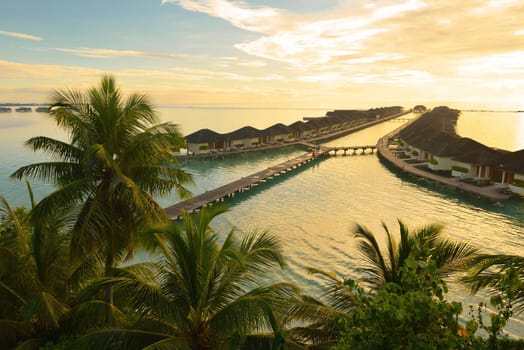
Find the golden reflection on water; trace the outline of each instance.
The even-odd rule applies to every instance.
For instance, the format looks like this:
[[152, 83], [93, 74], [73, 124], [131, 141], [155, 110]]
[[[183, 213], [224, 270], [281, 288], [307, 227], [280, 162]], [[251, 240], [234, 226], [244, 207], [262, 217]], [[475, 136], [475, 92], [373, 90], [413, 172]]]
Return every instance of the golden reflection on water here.
[[524, 149], [524, 113], [518, 113], [519, 117], [516, 121], [516, 128], [515, 126], [516, 132], [516, 138], [515, 142], [517, 146], [517, 150]]
[[462, 136], [471, 138], [488, 146], [513, 151], [524, 149], [524, 113], [506, 112], [462, 112], [457, 123], [457, 133]]

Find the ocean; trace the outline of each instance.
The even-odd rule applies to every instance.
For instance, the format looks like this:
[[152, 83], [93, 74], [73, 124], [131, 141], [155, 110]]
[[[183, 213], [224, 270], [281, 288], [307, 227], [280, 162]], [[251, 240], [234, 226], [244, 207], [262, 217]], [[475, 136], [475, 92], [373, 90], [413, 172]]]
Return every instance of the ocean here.
[[[230, 211], [218, 218], [214, 229], [226, 233], [231, 226], [237, 227], [240, 235], [244, 232], [254, 230], [268, 230], [281, 238], [287, 257], [287, 269], [275, 273], [274, 279], [294, 282], [311, 294], [320, 293], [325, 282], [322, 278], [308, 274], [306, 268], [310, 266], [334, 271], [342, 277], [358, 279], [360, 263], [353, 234], [355, 224], [360, 224], [379, 234], [383, 232], [380, 222], [385, 222], [394, 233], [398, 231], [398, 218], [413, 228], [435, 222], [445, 224], [445, 234], [453, 239], [467, 241], [489, 253], [524, 254], [524, 212], [522, 202], [510, 201], [500, 207], [464, 194], [433, 188], [430, 184], [391, 170], [373, 154], [363, 155], [332, 156], [294, 174], [280, 176], [277, 181], [263, 185], [236, 197], [228, 203]], [[65, 138], [42, 113], [0, 113], [0, 137], [2, 141], [0, 156], [0, 191], [12, 204], [21, 205], [29, 203], [23, 183], [8, 179], [9, 174], [22, 165], [43, 160], [42, 156], [23, 148], [23, 141], [32, 136], [43, 135]], [[171, 120], [179, 125], [184, 135], [205, 127], [221, 132], [227, 132], [246, 125], [263, 128], [278, 122], [289, 124], [304, 117], [325, 115], [326, 110], [194, 108], [159, 107], [162, 121]], [[290, 148], [216, 160], [192, 160], [181, 165], [195, 176], [196, 185], [190, 189], [198, 194], [281, 162], [305, 151], [300, 149]], [[462, 112], [456, 128], [459, 134], [473, 138], [489, 146], [514, 151], [524, 148], [524, 114], [505, 112]], [[327, 143], [342, 146], [352, 145], [374, 144], [378, 138], [401, 125], [399, 121], [392, 120]], [[482, 299], [488, 301], [485, 295], [471, 296], [459, 285], [451, 283], [448, 299], [462, 302], [465, 310]], [[511, 323], [508, 329], [510, 333], [524, 336], [524, 314]], [[43, 196], [52, 189], [49, 185], [35, 183], [37, 196]], [[175, 196], [158, 199], [165, 206], [173, 204], [179, 200]], [[140, 253], [137, 260], [151, 258], [145, 253]]]

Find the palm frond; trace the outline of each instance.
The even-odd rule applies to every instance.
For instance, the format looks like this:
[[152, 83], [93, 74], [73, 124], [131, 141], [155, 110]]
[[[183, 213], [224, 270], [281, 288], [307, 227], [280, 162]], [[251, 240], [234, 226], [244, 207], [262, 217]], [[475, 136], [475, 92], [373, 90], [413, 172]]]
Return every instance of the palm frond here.
[[318, 274], [323, 276], [326, 277], [333, 282], [342, 284], [344, 281], [333, 271], [327, 271], [325, 270], [312, 267], [306, 267], [307, 272], [310, 274]]
[[77, 303], [71, 310], [67, 318], [67, 324], [63, 325], [62, 328], [75, 334], [82, 333], [97, 326], [102, 326], [108, 324], [108, 316], [110, 323], [120, 327], [124, 327], [128, 326], [128, 322], [124, 313], [117, 306], [98, 300], [88, 300], [88, 301]]
[[436, 244], [432, 250], [432, 258], [436, 263], [437, 268], [439, 268], [440, 274], [445, 275], [460, 270], [465, 270], [468, 265], [468, 260], [475, 256], [480, 251], [476, 248], [465, 242], [456, 242], [449, 240], [442, 240]]
[[289, 350], [304, 350], [308, 348], [303, 345], [299, 344], [287, 337], [286, 337], [284, 333], [279, 333], [276, 335], [272, 333], [268, 333], [264, 334], [249, 334], [242, 337], [240, 348], [242, 350], [276, 349], [283, 348]]
[[[524, 257], [516, 255], [504, 255], [478, 254], [469, 260], [467, 266], [469, 267], [468, 274], [461, 279], [468, 285], [473, 293], [477, 292], [482, 288], [490, 287], [496, 290], [500, 289], [504, 274], [508, 269], [513, 268], [518, 272], [520, 283], [524, 283]], [[522, 305], [521, 309], [524, 309], [524, 291], [521, 291], [521, 295], [516, 297], [516, 302]]]
[[40, 292], [31, 296], [28, 300], [22, 311], [22, 318], [28, 321], [31, 320], [43, 328], [48, 328], [55, 329], [59, 327], [60, 323], [70, 311], [70, 307], [58, 300], [52, 295], [46, 292]]
[[29, 322], [14, 320], [0, 319], [0, 343], [7, 348], [16, 344], [18, 340], [23, 338], [30, 337], [33, 332], [33, 328]]
[[8, 215], [12, 222], [14, 226], [15, 232], [20, 236], [26, 235], [25, 234], [23, 227], [16, 214], [14, 209], [11, 206], [7, 200], [3, 195], [0, 195], [0, 213], [4, 212]]
[[371, 284], [371, 285], [378, 286], [384, 283], [385, 275], [390, 271], [390, 267], [384, 258], [374, 234], [364, 227], [357, 224], [355, 235], [358, 241], [358, 245], [359, 251], [362, 255], [367, 265], [361, 270], [367, 274], [365, 280]]
[[[172, 339], [170, 335], [156, 332], [149, 332], [138, 330], [112, 329], [104, 329], [102, 330], [96, 331], [80, 337], [73, 343], [72, 348], [80, 350], [84, 349], [88, 350], [95, 349], [113, 349], [140, 350], [155, 343], [168, 339]], [[176, 339], [172, 342], [179, 342], [181, 346], [174, 349], [189, 349], [182, 346], [186, 344], [181, 340]]]
[[24, 144], [34, 151], [42, 151], [50, 155], [55, 158], [67, 163], [73, 162], [77, 162], [81, 159], [82, 155], [82, 150], [78, 148], [71, 144], [45, 136], [36, 136], [38, 137], [33, 137], [26, 141]]

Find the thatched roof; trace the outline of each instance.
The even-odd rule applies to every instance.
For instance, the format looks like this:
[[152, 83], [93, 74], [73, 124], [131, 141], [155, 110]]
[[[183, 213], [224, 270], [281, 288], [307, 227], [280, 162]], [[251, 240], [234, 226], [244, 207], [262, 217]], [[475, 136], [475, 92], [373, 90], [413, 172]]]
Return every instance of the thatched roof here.
[[224, 139], [224, 136], [212, 130], [208, 129], [201, 129], [185, 137], [186, 141], [190, 143], [203, 143], [214, 142], [219, 141]]
[[512, 171], [520, 174], [524, 174], [524, 149], [521, 150], [507, 153], [502, 156], [500, 162], [505, 170]]
[[246, 126], [231, 132], [224, 136], [228, 139], [239, 139], [256, 138], [261, 136], [261, 132], [260, 130], [250, 126]]
[[306, 123], [300, 120], [289, 125], [288, 127], [295, 131], [307, 131], [312, 129], [312, 127]]
[[262, 135], [267, 136], [277, 135], [288, 134], [293, 131], [291, 128], [281, 123], [277, 123], [263, 130], [262, 131]]

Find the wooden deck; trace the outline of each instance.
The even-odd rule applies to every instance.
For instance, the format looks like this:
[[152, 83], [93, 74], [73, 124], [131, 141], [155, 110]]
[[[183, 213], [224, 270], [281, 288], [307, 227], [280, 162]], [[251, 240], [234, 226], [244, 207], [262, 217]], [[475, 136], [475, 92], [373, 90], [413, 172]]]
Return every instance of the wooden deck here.
[[460, 179], [455, 177], [451, 178], [445, 177], [420, 169], [414, 166], [418, 164], [410, 164], [403, 160], [396, 157], [395, 154], [395, 150], [390, 149], [388, 144], [390, 139], [394, 137], [403, 126], [378, 140], [377, 147], [378, 154], [385, 160], [395, 167], [405, 172], [443, 185], [449, 188], [469, 193], [479, 197], [487, 199], [493, 202], [501, 202], [510, 198], [510, 195], [499, 192], [500, 188], [495, 185], [482, 187], [460, 181]]
[[237, 193], [243, 192], [261, 183], [265, 182], [290, 171], [297, 169], [305, 164], [319, 159], [328, 155], [331, 147], [321, 147], [311, 144], [304, 143], [307, 146], [314, 146], [315, 151], [304, 154], [253, 174], [196, 196], [190, 199], [171, 206], [165, 209], [168, 216], [173, 219], [178, 218], [183, 210], [190, 213], [200, 209], [210, 204], [220, 202], [229, 197], [233, 197]]
[[338, 146], [330, 147], [329, 154], [333, 153], [335, 155], [339, 154], [337, 153], [339, 152], [343, 152], [344, 156], [345, 155], [349, 153], [355, 155], [356, 155], [359, 150], [361, 155], [362, 154], [367, 154], [367, 151], [371, 151], [369, 152], [373, 154], [376, 149], [376, 145], [365, 145], [363, 146]]
[[356, 150], [361, 150], [361, 154], [369, 154], [365, 151], [377, 149], [375, 145], [336, 147], [320, 146], [315, 144], [301, 141], [297, 143], [311, 150], [309, 152], [274, 166], [268, 168], [212, 190], [196, 196], [190, 199], [165, 208], [166, 212], [171, 219], [179, 218], [182, 211], [193, 212], [211, 204], [221, 202], [226, 198], [233, 197], [237, 193], [245, 192], [251, 188], [286, 173], [297, 169], [307, 163], [324, 158], [330, 155], [336, 155], [336, 151], [345, 150], [344, 155], [349, 150], [354, 150], [352, 154], [357, 154]]

